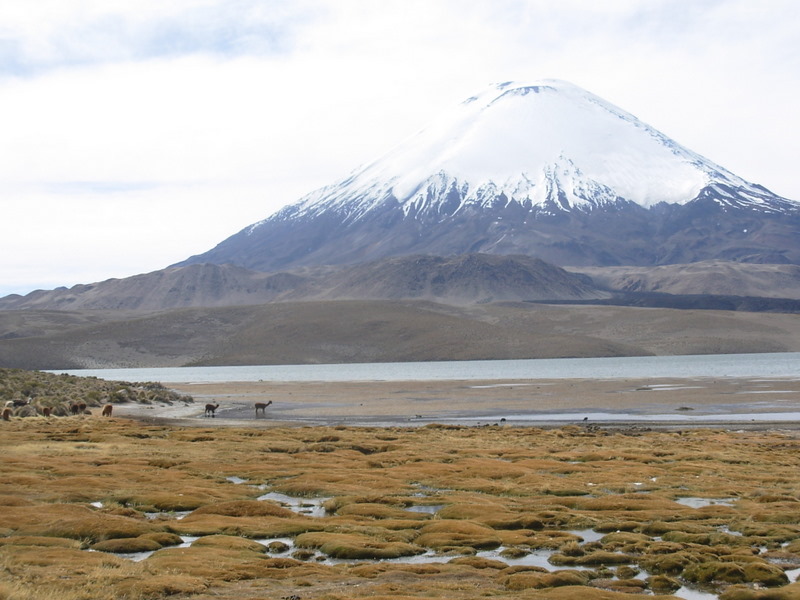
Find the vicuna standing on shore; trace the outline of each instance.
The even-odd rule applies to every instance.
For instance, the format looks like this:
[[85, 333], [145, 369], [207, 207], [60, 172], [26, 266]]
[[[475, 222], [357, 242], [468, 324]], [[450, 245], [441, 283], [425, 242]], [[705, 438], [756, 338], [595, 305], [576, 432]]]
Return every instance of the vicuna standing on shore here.
[[255, 412], [256, 418], [258, 415], [260, 410], [263, 415], [265, 415], [265, 408], [272, 404], [271, 400], [266, 403], [255, 403]]

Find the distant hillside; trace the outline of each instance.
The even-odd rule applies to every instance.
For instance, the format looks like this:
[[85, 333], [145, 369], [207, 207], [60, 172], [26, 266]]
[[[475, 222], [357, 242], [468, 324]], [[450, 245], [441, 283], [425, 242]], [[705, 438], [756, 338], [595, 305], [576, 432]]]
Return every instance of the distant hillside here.
[[349, 301], [289, 302], [225, 308], [187, 308], [134, 315], [120, 312], [0, 311], [0, 366], [33, 369], [55, 369], [207, 365], [294, 364], [616, 356], [800, 351], [800, 322], [795, 315], [739, 312], [658, 309], [609, 306], [561, 306], [514, 302], [458, 306], [422, 301], [353, 300]]
[[483, 254], [468, 254], [448, 257], [419, 255], [391, 258], [337, 269], [332, 274], [318, 280], [314, 297], [320, 299], [360, 298], [365, 299], [425, 299], [458, 304], [534, 300], [580, 300], [604, 298], [610, 295], [598, 289], [588, 277], [577, 276], [549, 263], [528, 256], [503, 256]]
[[568, 270], [590, 276], [594, 282], [600, 286], [617, 291], [630, 292], [655, 292], [677, 295], [700, 295], [741, 296], [800, 299], [800, 266], [787, 264], [762, 264], [719, 261], [706, 261], [697, 263], [643, 267], [628, 266], [612, 267], [568, 267]]
[[194, 265], [187, 267], [174, 267], [121, 279], [110, 279], [106, 281], [46, 291], [39, 290], [23, 296], [11, 295], [0, 299], [0, 310], [33, 309], [74, 311], [79, 310], [150, 311], [174, 308], [255, 304], [273, 301], [288, 290], [292, 290], [303, 284], [305, 280], [288, 274], [269, 274], [256, 272], [230, 265]]
[[393, 258], [347, 267], [317, 267], [281, 273], [262, 273], [230, 265], [201, 264], [170, 268], [127, 278], [47, 291], [37, 291], [25, 296], [14, 295], [0, 298], [0, 310], [32, 309], [55, 310], [123, 310], [154, 311], [175, 308], [237, 306], [272, 302], [350, 299], [425, 299], [458, 304], [514, 300], [579, 300], [608, 297], [608, 293], [599, 289], [585, 276], [571, 273], [532, 257], [471, 254], [457, 257], [415, 256]]

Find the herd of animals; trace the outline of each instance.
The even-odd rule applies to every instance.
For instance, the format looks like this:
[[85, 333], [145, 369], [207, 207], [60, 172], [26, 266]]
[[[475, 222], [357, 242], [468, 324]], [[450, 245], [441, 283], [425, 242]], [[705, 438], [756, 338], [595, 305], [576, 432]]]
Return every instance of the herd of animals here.
[[[15, 408], [26, 406], [31, 403], [31, 397], [26, 400], [18, 399], [7, 401], [1, 414], [2, 420], [9, 421]], [[86, 403], [82, 402], [69, 404], [69, 411], [71, 415], [89, 414]], [[221, 404], [217, 403], [215, 404], [205, 404], [204, 417], [215, 417], [215, 413]], [[257, 418], [260, 413], [265, 416], [267, 407], [272, 404], [271, 400], [265, 403], [255, 403], [255, 414]], [[101, 415], [104, 417], [112, 417], [113, 405], [109, 403], [102, 406]], [[52, 407], [46, 407], [37, 408], [41, 415], [49, 418], [52, 414]]]
[[[205, 408], [204, 417], [215, 417], [215, 411], [219, 408], [220, 404], [219, 403], [213, 404], [205, 404]], [[262, 415], [266, 415], [266, 408], [273, 403], [271, 400], [265, 403], [255, 403], [255, 416], [258, 417], [260, 411]]]
[[[13, 413], [14, 409], [26, 406], [31, 404], [32, 398], [24, 399], [16, 399], [7, 401], [0, 415], [2, 420], [9, 421]], [[71, 403], [68, 408], [71, 415], [90, 414], [85, 402], [79, 402]], [[45, 417], [50, 417], [53, 413], [53, 407], [45, 406], [43, 407], [36, 407], [38, 412]], [[102, 416], [107, 417], [112, 416], [113, 406], [111, 403], [103, 405], [101, 412]]]

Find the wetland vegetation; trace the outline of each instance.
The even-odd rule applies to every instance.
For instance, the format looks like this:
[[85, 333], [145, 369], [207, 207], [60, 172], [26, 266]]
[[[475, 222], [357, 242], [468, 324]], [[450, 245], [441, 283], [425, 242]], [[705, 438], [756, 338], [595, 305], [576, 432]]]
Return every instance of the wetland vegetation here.
[[111, 381], [94, 377], [80, 377], [64, 373], [57, 374], [19, 369], [0, 368], [0, 400], [12, 410], [9, 416], [30, 417], [46, 414], [54, 416], [66, 416], [76, 412], [73, 407], [81, 406], [81, 413], [90, 415], [93, 408], [99, 408], [109, 404], [131, 403], [148, 404], [157, 403], [194, 402], [190, 396], [177, 393], [156, 382], [133, 383], [120, 381]]
[[257, 599], [439, 598], [444, 599], [502, 598], [614, 600], [634, 595], [719, 598], [726, 600], [786, 600], [800, 597], [800, 583], [794, 582], [800, 562], [800, 441], [793, 431], [615, 431], [574, 426], [551, 429], [494, 426], [350, 427], [272, 427], [268, 428], [150, 425], [131, 419], [84, 416], [15, 418], [1, 425], [0, 536], [0, 600]]

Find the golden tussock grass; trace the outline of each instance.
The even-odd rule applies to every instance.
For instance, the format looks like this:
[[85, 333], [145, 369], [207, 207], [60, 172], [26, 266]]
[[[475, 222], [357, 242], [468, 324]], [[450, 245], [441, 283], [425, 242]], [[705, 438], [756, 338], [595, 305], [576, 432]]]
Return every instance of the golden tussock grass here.
[[439, 550], [450, 547], [467, 547], [475, 549], [487, 549], [496, 548], [501, 545], [502, 540], [493, 529], [486, 527], [474, 522], [449, 519], [427, 523], [421, 530], [419, 536], [416, 540], [416, 544]]
[[430, 515], [419, 513], [412, 513], [406, 510], [376, 503], [352, 503], [337, 509], [336, 514], [343, 516], [356, 516], [367, 517], [375, 519], [421, 520], [430, 519]]
[[282, 517], [240, 517], [211, 514], [191, 514], [184, 519], [174, 521], [169, 524], [170, 530], [181, 535], [200, 536], [221, 533], [228, 535], [238, 535], [253, 538], [282, 537], [293, 536], [308, 531], [321, 529], [324, 525], [309, 518], [305, 517], [286, 518]]
[[205, 505], [200, 507], [193, 511], [193, 515], [211, 514], [238, 517], [257, 517], [266, 516], [275, 517], [294, 518], [296, 514], [290, 510], [282, 507], [275, 503], [270, 501], [242, 500], [240, 501], [231, 501]]
[[[480, 597], [547, 599], [617, 600], [643, 594], [667, 594], [685, 582], [709, 583], [727, 600], [788, 600], [800, 597], [797, 586], [783, 572], [800, 564], [800, 442], [793, 434], [755, 431], [731, 433], [707, 430], [629, 435], [571, 427], [554, 430], [494, 427], [349, 428], [320, 427], [256, 429], [150, 426], [120, 418], [86, 417], [79, 421], [24, 419], [3, 423], [0, 447], [5, 458], [0, 467], [0, 599], [110, 600], [114, 599], [247, 600], [298, 596], [306, 600], [340, 600], [365, 597], [470, 600]], [[313, 500], [328, 498], [324, 516], [310, 517], [274, 502], [255, 500], [268, 490]], [[503, 565], [536, 550], [555, 553], [547, 568]], [[377, 562], [432, 552], [436, 563]], [[135, 550], [154, 551], [138, 563], [115, 554]], [[683, 497], [707, 499], [709, 506], [694, 508], [676, 502]], [[442, 506], [436, 514], [409, 511], [413, 505]], [[593, 542], [582, 538], [584, 528], [607, 534]], [[188, 547], [178, 547], [181, 535], [202, 536]], [[192, 511], [184, 518], [172, 511]], [[236, 485], [229, 477], [247, 480]]]
[[15, 531], [17, 535], [38, 536], [47, 536], [89, 540], [94, 542], [116, 538], [130, 538], [163, 530], [163, 527], [150, 522], [105, 513], [99, 510], [80, 505], [62, 504], [52, 504], [26, 507], [9, 507], [0, 512], [0, 526], [7, 527]]
[[385, 541], [366, 535], [355, 533], [339, 533], [319, 532], [301, 534], [295, 541], [296, 547], [317, 549], [327, 556], [340, 559], [372, 559], [376, 560], [416, 555], [422, 553], [426, 550], [419, 546], [399, 541]]
[[800, 599], [800, 583], [794, 583], [778, 589], [758, 590], [741, 585], [734, 585], [727, 589], [719, 596], [720, 600], [796, 600]]
[[565, 586], [582, 586], [588, 584], [589, 580], [588, 573], [578, 571], [564, 570], [556, 573], [533, 573], [527, 572], [510, 574], [503, 582], [507, 589], [514, 591], [533, 589], [549, 588]]

